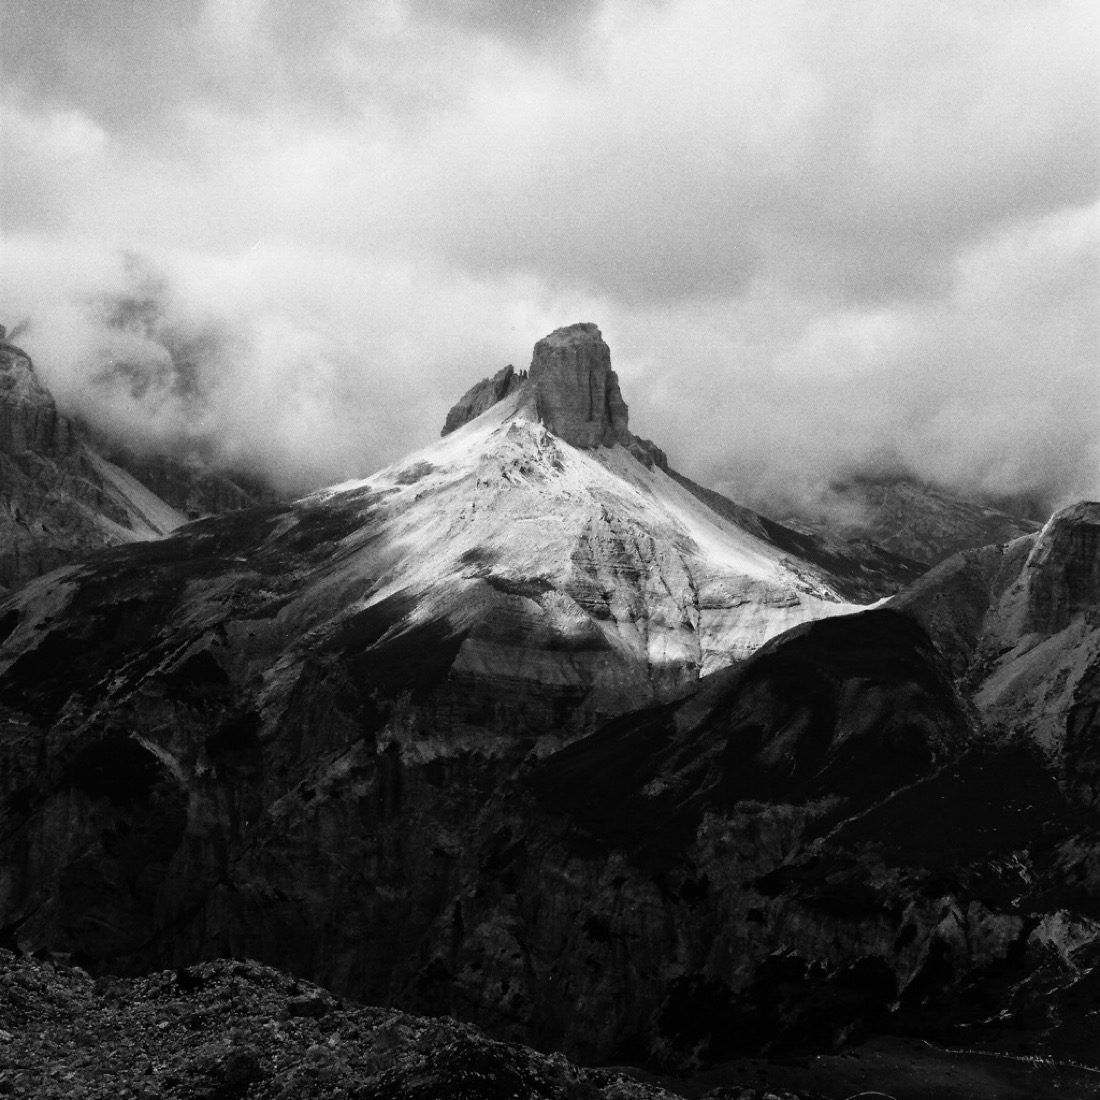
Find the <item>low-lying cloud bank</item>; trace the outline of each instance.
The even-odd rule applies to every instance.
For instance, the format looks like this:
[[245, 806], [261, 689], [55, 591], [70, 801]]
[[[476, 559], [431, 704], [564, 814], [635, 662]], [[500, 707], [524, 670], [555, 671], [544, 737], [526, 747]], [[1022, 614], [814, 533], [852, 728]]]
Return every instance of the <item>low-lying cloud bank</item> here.
[[131, 442], [265, 475], [287, 493], [365, 473], [436, 437], [448, 405], [471, 383], [508, 362], [525, 366], [534, 341], [561, 323], [595, 320], [608, 338], [637, 432], [659, 441], [682, 470], [771, 512], [827, 497], [829, 482], [863, 472], [907, 472], [970, 496], [1030, 496], [1046, 507], [1100, 492], [1098, 291], [1100, 151], [1095, 7], [1087, 3], [720, 3], [716, 0], [465, 6], [327, 1], [302, 21], [285, 2], [196, 3], [186, 17], [107, 8], [84, 30], [41, 5], [23, 7], [5, 31], [0, 196], [7, 218], [0, 275], [0, 322], [28, 322], [19, 337], [63, 406]]
[[64, 410], [140, 451], [164, 452], [267, 478], [283, 492], [296, 493], [369, 472], [438, 436], [447, 409], [463, 388], [498, 366], [510, 332], [519, 326], [541, 335], [552, 319], [516, 302], [514, 288], [466, 286], [393, 265], [370, 266], [347, 258], [301, 253], [295, 249], [257, 249], [240, 256], [121, 254], [93, 247], [75, 252], [66, 244], [44, 250], [39, 241], [9, 241], [10, 270], [20, 275], [5, 297], [7, 320], [18, 322], [18, 339]]

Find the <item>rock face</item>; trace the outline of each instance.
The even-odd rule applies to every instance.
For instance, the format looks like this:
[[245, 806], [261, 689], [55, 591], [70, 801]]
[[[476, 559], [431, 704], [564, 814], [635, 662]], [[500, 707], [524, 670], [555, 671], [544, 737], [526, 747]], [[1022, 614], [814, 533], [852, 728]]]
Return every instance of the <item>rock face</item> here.
[[562, 327], [535, 344], [530, 375], [508, 366], [471, 387], [448, 413], [441, 435], [446, 436], [513, 395], [517, 416], [543, 422], [555, 436], [583, 449], [621, 446], [648, 469], [660, 469], [708, 508], [794, 559], [808, 562], [828, 574], [837, 593], [860, 603], [892, 594], [925, 571], [923, 565], [862, 539], [846, 539], [804, 526], [789, 527], [759, 515], [698, 484], [671, 468], [666, 453], [654, 443], [629, 432], [627, 407], [620, 392], [617, 376], [610, 368], [610, 352], [597, 327], [589, 322]]
[[527, 378], [526, 372], [518, 373], [509, 364], [492, 377], [485, 379], [471, 387], [449, 411], [441, 434], [445, 436], [480, 415], [515, 391]]
[[610, 368], [610, 350], [595, 323], [578, 323], [558, 329], [536, 343], [529, 374], [509, 366], [471, 387], [448, 413], [442, 434], [446, 435], [480, 415], [518, 389], [525, 390], [529, 412], [557, 436], [573, 446], [588, 449], [601, 446], [612, 447], [617, 444], [638, 448], [637, 456], [648, 465], [666, 465], [664, 453], [648, 440], [637, 440], [628, 430], [628, 410], [620, 392], [617, 374]]
[[1027, 629], [1047, 635], [1066, 629], [1075, 619], [1082, 619], [1091, 626], [1100, 626], [1100, 502], [1082, 502], [1056, 513], [1039, 534], [1025, 566], [1030, 575]]
[[13, 589], [40, 575], [103, 548], [127, 542], [162, 537], [190, 518], [253, 506], [271, 496], [258, 489], [246, 489], [227, 478], [187, 466], [167, 456], [139, 456], [107, 438], [93, 436], [86, 428], [60, 412], [25, 352], [8, 342], [0, 327], [0, 592]]
[[516, 373], [511, 365], [471, 387], [448, 413], [442, 434], [446, 435], [480, 415], [518, 389], [524, 389], [528, 411], [558, 437], [573, 446], [587, 449], [620, 445], [637, 448], [637, 456], [648, 465], [666, 465], [664, 453], [649, 441], [637, 440], [628, 430], [628, 410], [620, 391], [617, 375], [611, 368], [609, 348], [595, 323], [579, 323], [559, 328], [536, 343], [529, 372]]
[[572, 445], [583, 448], [621, 444], [629, 446], [632, 440], [628, 428], [628, 411], [620, 391], [617, 376], [610, 366], [610, 351], [597, 326], [591, 323], [579, 323], [556, 330], [536, 343], [530, 369], [530, 380], [539, 417], [553, 433]]
[[[1095, 922], [1096, 900], [1100, 895], [1100, 865], [1096, 841], [1100, 820], [1100, 588], [1098, 583], [1100, 503], [1083, 502], [1057, 512], [1041, 531], [1001, 546], [968, 551], [942, 563], [892, 603], [924, 625], [951, 666], [957, 681], [981, 720], [986, 737], [1004, 753], [1023, 751], [1033, 759], [1034, 774], [1053, 786], [1066, 809], [1049, 811], [1037, 835], [1046, 834], [1046, 842], [1026, 845], [1020, 855], [1020, 876], [1029, 888], [1023, 908], [1062, 943], [1066, 934], [1050, 911], [1060, 903], [1080, 942], [1075, 952], [1091, 969], [1100, 959], [1100, 927]], [[1045, 1021], [1066, 1030], [1084, 1025], [1071, 1005], [1057, 1004], [1053, 986]]]
[[106, 462], [88, 446], [85, 434], [73, 421], [58, 412], [53, 399], [35, 373], [30, 359], [22, 350], [0, 338], [0, 590], [14, 588], [58, 566], [109, 545], [140, 538], [160, 537], [184, 519], [112, 464]]
[[[451, 1008], [507, 1029], [519, 1020], [586, 1058], [695, 1055], [719, 1061], [759, 1050], [822, 1049], [868, 1029], [997, 1044], [1015, 1043], [1021, 1031], [1061, 1052], [1087, 1050], [1076, 1008], [1100, 951], [1092, 909], [1100, 890], [1063, 877], [1062, 845], [1074, 845], [1080, 810], [1033, 746], [986, 737], [929, 638], [906, 615], [877, 611], [800, 626], [771, 642], [742, 666], [715, 674], [688, 698], [621, 718], [532, 768], [485, 823], [476, 864], [459, 899], [465, 935], [432, 958], [433, 996], [449, 993]], [[486, 989], [515, 995], [489, 999]]]
[[[625, 1058], [649, 1051], [674, 1061], [688, 1049], [713, 1059], [797, 1045], [820, 1028], [815, 1041], [825, 1044], [884, 1012], [935, 951], [944, 898], [921, 898], [916, 879], [901, 887], [909, 858], [867, 841], [897, 827], [881, 805], [893, 792], [933, 782], [938, 769], [957, 758], [974, 731], [926, 636], [896, 613], [873, 612], [803, 626], [768, 644], [743, 666], [714, 675], [690, 698], [624, 716], [531, 769], [516, 790], [501, 795], [479, 838], [481, 852], [459, 898], [465, 934], [425, 972], [452, 974], [450, 1006], [505, 1028], [520, 1023], [586, 1058]], [[778, 982], [813, 984], [813, 1009], [797, 994], [787, 1003]], [[910, 924], [910, 951], [884, 950]], [[909, 868], [923, 882], [932, 873]], [[486, 995], [504, 987], [507, 999]]]
[[1002, 546], [967, 552], [940, 565], [895, 601], [926, 626], [983, 714], [987, 728], [1000, 737], [1022, 737], [1039, 748], [1058, 771], [1061, 781], [1094, 801], [1100, 761], [1096, 738], [1100, 676], [1100, 503], [1083, 502], [1057, 512], [1040, 531]]
[[20, 454], [31, 451], [47, 459], [63, 459], [79, 452], [80, 442], [72, 422], [59, 415], [52, 397], [40, 382], [26, 353], [7, 341], [5, 328], [0, 325], [0, 449], [6, 454]]
[[[787, 524], [768, 519], [688, 479], [670, 467], [666, 453], [653, 442], [629, 432], [628, 410], [610, 363], [610, 351], [595, 323], [577, 323], [557, 330], [536, 343], [529, 375], [510, 366], [472, 386], [448, 413], [442, 433], [444, 437], [515, 393], [519, 414], [543, 422], [554, 435], [582, 449], [623, 446], [645, 467], [662, 469], [700, 501], [782, 551], [827, 571], [841, 593], [850, 599], [867, 600], [893, 594], [924, 572], [928, 564], [876, 543], [854, 530], [840, 537], [826, 527], [796, 519]], [[918, 552], [940, 560], [959, 545], [982, 545], [993, 540], [1002, 528], [985, 523], [977, 534], [974, 515], [981, 508], [956, 502], [952, 506], [953, 523], [935, 525], [926, 514]], [[905, 501], [895, 500], [888, 508], [884, 503], [878, 511], [897, 518], [908, 509]], [[884, 540], [897, 533], [889, 520], [883, 519]], [[1033, 529], [1035, 525], [1012, 523], [1012, 535]], [[894, 538], [897, 547], [915, 545], [912, 538]], [[960, 513], [969, 521], [964, 534], [959, 534]]]

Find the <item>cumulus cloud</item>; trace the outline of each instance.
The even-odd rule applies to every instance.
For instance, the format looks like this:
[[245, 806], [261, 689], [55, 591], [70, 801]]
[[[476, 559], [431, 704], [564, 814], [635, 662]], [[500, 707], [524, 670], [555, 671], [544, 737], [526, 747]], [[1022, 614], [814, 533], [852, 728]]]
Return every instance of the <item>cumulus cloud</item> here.
[[[690, 441], [690, 448], [671, 447], [673, 461], [693, 462], [700, 478], [747, 502], [773, 512], [828, 498], [830, 482], [861, 474], [913, 474], [970, 496], [989, 499], [1026, 495], [1047, 507], [1100, 490], [1100, 361], [1095, 304], [1100, 233], [1100, 204], [1032, 220], [976, 243], [956, 257], [947, 293], [934, 299], [806, 312], [805, 303], [777, 300], [768, 293], [727, 306], [681, 311], [648, 337], [658, 352], [646, 359], [645, 377], [655, 377], [680, 354], [676, 370], [643, 391], [654, 395], [659, 408], [635, 405], [635, 416], [669, 420], [670, 437]], [[690, 351], [672, 346], [668, 333], [692, 332]], [[682, 386], [706, 396], [697, 403], [677, 400]]]
[[804, 0], [683, 0], [428, 4], [420, 0], [330, 1], [304, 8], [284, 0], [213, 0], [173, 6], [97, 3], [94, 16], [45, 0], [5, 19], [0, 186], [8, 233], [0, 273], [0, 319], [31, 318], [24, 342], [65, 404], [113, 431], [267, 472], [290, 490], [363, 472], [436, 435], [447, 405], [472, 382], [508, 362], [525, 364], [532, 342], [559, 324], [594, 319], [608, 338], [637, 431], [662, 443], [682, 470], [772, 511], [826, 492], [830, 480], [873, 469], [904, 470], [970, 494], [1033, 494], [1047, 503], [1100, 491], [1096, 315], [1100, 154], [1095, 5], [1067, 0], [813, 4]]

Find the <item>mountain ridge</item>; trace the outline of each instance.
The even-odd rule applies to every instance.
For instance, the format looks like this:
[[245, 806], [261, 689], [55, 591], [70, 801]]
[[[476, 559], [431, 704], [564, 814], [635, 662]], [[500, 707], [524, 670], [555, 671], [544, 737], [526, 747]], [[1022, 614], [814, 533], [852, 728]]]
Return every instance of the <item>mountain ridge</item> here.
[[161, 536], [183, 523], [185, 518], [91, 448], [81, 427], [58, 411], [55, 402], [38, 377], [26, 352], [6, 340], [6, 331], [0, 325], [0, 499], [4, 505], [0, 509], [0, 589], [13, 588], [77, 556], [111, 544]]
[[658, 467], [710, 509], [793, 558], [807, 561], [829, 573], [836, 589], [848, 599], [864, 602], [890, 594], [922, 571], [919, 564], [874, 545], [831, 537], [826, 533], [785, 526], [700, 485], [670, 467], [665, 450], [629, 430], [629, 410], [621, 391], [616, 373], [610, 369], [610, 352], [596, 324], [584, 322], [559, 328], [535, 345], [530, 370], [518, 373], [511, 365], [471, 386], [448, 412], [442, 432], [445, 437], [515, 393], [517, 415], [545, 423], [551, 432], [583, 450], [620, 445], [647, 467]]
[[[135, 964], [206, 940], [200, 924], [236, 937], [252, 919], [283, 943], [294, 911], [332, 910], [311, 874], [302, 879], [297, 846], [275, 841], [284, 811], [315, 844], [312, 790], [359, 791], [351, 801], [378, 797], [363, 826], [338, 814], [367, 862], [384, 859], [407, 885], [390, 896], [348, 888], [348, 928], [367, 918], [387, 930], [370, 952], [370, 990], [385, 991], [403, 938], [435, 919], [412, 874], [419, 858], [369, 839], [412, 828], [405, 805], [421, 806], [428, 852], [440, 822], [456, 838], [474, 828], [476, 793], [632, 706], [673, 697], [711, 670], [739, 660], [797, 621], [849, 611], [826, 572], [793, 558], [703, 503], [657, 465], [645, 466], [623, 445], [573, 448], [532, 415], [531, 402], [518, 390], [436, 443], [369, 478], [324, 489], [301, 500], [189, 523], [166, 539], [109, 550], [28, 585], [0, 605], [0, 700], [7, 731], [0, 743], [5, 799], [22, 810], [1, 910], [31, 942], [48, 942]], [[128, 866], [136, 854], [102, 848], [116, 806], [157, 844], [140, 858], [163, 875], [129, 901], [109, 889], [69, 910], [69, 886], [90, 847], [104, 868]], [[231, 870], [270, 842], [285, 850], [261, 876], [283, 901], [249, 917], [253, 887], [244, 889], [221, 917], [218, 882], [254, 873]], [[469, 790], [436, 791], [429, 776], [466, 774]], [[301, 967], [326, 967], [320, 941], [306, 940]], [[66, 850], [45, 878], [27, 870], [52, 849]], [[77, 815], [64, 839], [51, 833], [58, 812]], [[41, 736], [57, 751], [44, 774], [37, 754]], [[423, 913], [397, 930], [394, 915], [403, 904]], [[397, 774], [403, 794], [386, 793]]]
[[806, 533], [830, 534], [845, 540], [868, 540], [877, 546], [929, 568], [966, 549], [1008, 541], [1037, 531], [1042, 524], [1029, 518], [1009, 514], [996, 507], [966, 500], [909, 475], [875, 476], [867, 475], [832, 484], [817, 508], [784, 515], [783, 524]]
[[[465, 419], [431, 445], [372, 475], [289, 501], [189, 523], [165, 539], [105, 550], [28, 584], [0, 603], [0, 931], [25, 951], [59, 951], [95, 970], [135, 973], [233, 955], [255, 956], [353, 997], [476, 1021], [498, 1037], [557, 1048], [585, 1061], [628, 1061], [671, 1072], [750, 1056], [831, 1050], [884, 1031], [997, 1050], [1025, 1040], [1035, 1052], [1090, 1058], [1081, 1004], [1100, 959], [1095, 743], [1100, 505], [1080, 504], [1009, 544], [962, 551], [887, 603], [845, 600], [842, 576], [792, 550], [830, 544], [786, 529], [634, 453], [622, 395], [597, 347], [591, 385], [577, 343], [597, 341], [587, 325], [557, 343], [569, 396], [509, 373], [462, 398]], [[551, 430], [541, 416], [580, 417], [576, 447]]]
[[59, 410], [26, 352], [8, 340], [5, 327], [0, 325], [0, 592], [12, 589], [52, 569], [109, 546], [163, 537], [184, 523], [199, 516], [252, 506], [268, 495], [261, 489], [248, 492], [226, 477], [192, 468], [166, 455], [141, 455]]

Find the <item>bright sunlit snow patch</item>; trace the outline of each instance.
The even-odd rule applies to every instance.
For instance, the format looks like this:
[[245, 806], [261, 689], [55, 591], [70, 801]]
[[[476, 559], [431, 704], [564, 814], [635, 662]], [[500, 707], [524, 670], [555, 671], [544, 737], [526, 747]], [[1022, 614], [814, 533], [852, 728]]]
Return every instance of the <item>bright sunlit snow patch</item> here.
[[187, 517], [169, 505], [126, 471], [89, 449], [85, 454], [102, 479], [109, 498], [125, 511], [131, 525], [128, 529], [101, 516], [104, 526], [123, 541], [133, 541], [164, 536], [187, 522]]
[[[342, 563], [317, 579], [317, 598], [336, 599], [335, 593], [349, 593], [346, 614], [397, 597], [409, 606], [404, 621], [391, 627], [396, 633], [417, 623], [446, 620], [454, 630], [474, 630], [479, 639], [463, 645], [459, 666], [510, 665], [514, 676], [567, 681], [580, 675], [568, 651], [606, 649], [657, 678], [702, 675], [748, 655], [771, 637], [803, 621], [858, 609], [840, 600], [820, 571], [787, 555], [699, 500], [660, 468], [647, 468], [623, 447], [582, 450], [565, 443], [538, 421], [521, 389], [449, 435], [368, 478], [338, 485], [306, 499], [316, 503], [344, 498], [353, 508], [361, 497], [371, 534], [348, 534]], [[488, 641], [485, 635], [504, 630], [513, 617], [524, 644]], [[532, 657], [548, 646], [558, 657]], [[585, 676], [598, 675], [590, 655]]]

